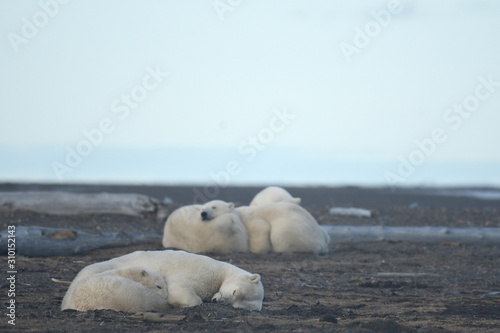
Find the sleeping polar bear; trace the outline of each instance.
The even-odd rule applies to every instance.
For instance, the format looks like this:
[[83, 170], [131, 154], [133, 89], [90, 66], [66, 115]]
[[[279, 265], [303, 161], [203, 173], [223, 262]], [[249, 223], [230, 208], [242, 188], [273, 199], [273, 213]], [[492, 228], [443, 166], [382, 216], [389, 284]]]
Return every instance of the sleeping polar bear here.
[[290, 193], [283, 188], [274, 186], [271, 186], [264, 189], [257, 194], [253, 199], [250, 204], [251, 206], [261, 205], [276, 202], [289, 202], [297, 204], [301, 204], [301, 198], [296, 198], [292, 197]]
[[167, 302], [168, 294], [167, 286], [165, 280], [162, 275], [153, 270], [142, 267], [125, 267], [121, 268], [108, 270], [79, 279], [75, 279], [72, 283], [62, 302], [61, 310], [72, 309], [83, 311], [102, 309], [109, 309], [117, 311], [134, 312], [143, 312], [150, 311], [161, 312], [167, 310], [169, 306]]
[[248, 252], [248, 237], [247, 230], [237, 214], [234, 211], [234, 204], [218, 200], [214, 200], [204, 205], [193, 205], [181, 207], [173, 212], [168, 218], [165, 224], [162, 244], [166, 248], [175, 248], [194, 253], [206, 253], [225, 254], [235, 252]]
[[255, 253], [278, 252], [303, 252], [324, 253], [328, 253], [328, 245], [330, 238], [327, 232], [320, 227], [312, 215], [302, 207], [295, 203], [283, 201], [254, 206], [240, 207], [236, 209], [238, 214], [245, 225], [249, 236], [249, 245], [250, 251]]
[[91, 276], [110, 270], [127, 267], [131, 267], [139, 265], [158, 272], [162, 275], [166, 282], [168, 290], [168, 304], [177, 307], [190, 307], [199, 305], [203, 302], [220, 302], [229, 304], [235, 307], [250, 310], [261, 310], [264, 296], [264, 290], [259, 274], [252, 274], [228, 263], [218, 261], [205, 256], [188, 253], [183, 251], [165, 250], [161, 251], [138, 251], [103, 262], [92, 264], [81, 270], [68, 289], [67, 294], [73, 294], [75, 287], [81, 281]]
[[289, 202], [277, 202], [248, 207], [234, 208], [233, 204], [218, 200], [214, 200], [194, 209], [190, 206], [184, 207], [173, 213], [165, 225], [163, 243], [164, 247], [174, 247], [196, 253], [204, 252], [227, 253], [238, 251], [248, 251], [256, 253], [279, 252], [301, 252], [324, 253], [328, 252], [329, 235], [319, 226], [313, 216], [306, 210], [297, 204]]

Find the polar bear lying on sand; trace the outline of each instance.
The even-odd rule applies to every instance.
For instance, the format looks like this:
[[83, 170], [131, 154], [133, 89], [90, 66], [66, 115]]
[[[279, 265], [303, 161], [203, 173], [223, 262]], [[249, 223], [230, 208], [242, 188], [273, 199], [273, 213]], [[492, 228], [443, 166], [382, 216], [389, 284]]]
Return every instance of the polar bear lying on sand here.
[[216, 200], [199, 207], [190, 206], [182, 207], [176, 211], [167, 219], [164, 230], [163, 245], [167, 247], [173, 247], [196, 253], [228, 253], [240, 251], [248, 251], [256, 253], [279, 252], [300, 252], [327, 253], [330, 237], [318, 224], [312, 215], [306, 210], [297, 204], [289, 201], [276, 202], [245, 207], [234, 208], [234, 204]]
[[301, 204], [301, 198], [296, 198], [292, 197], [290, 193], [283, 188], [274, 186], [271, 186], [264, 189], [257, 194], [253, 199], [250, 204], [250, 206], [254, 206], [277, 202], [289, 202], [297, 204]]
[[248, 237], [247, 230], [237, 214], [234, 211], [234, 204], [216, 200], [203, 205], [192, 205], [182, 207], [176, 210], [170, 215], [165, 224], [162, 244], [166, 248], [176, 248], [188, 251], [194, 253], [209, 253], [224, 254], [236, 252], [248, 252]]
[[[189, 253], [182, 251], [166, 250], [162, 251], [138, 251], [103, 262], [93, 264], [84, 268], [75, 278], [66, 294], [72, 295], [79, 282], [87, 278], [109, 270], [140, 265], [160, 273], [165, 280], [168, 288], [168, 304], [177, 307], [190, 307], [199, 305], [203, 302], [218, 302], [230, 304], [234, 307], [250, 310], [261, 310], [264, 296], [264, 290], [259, 274], [252, 274], [233, 265], [215, 260], [208, 257]], [[63, 300], [63, 310], [65, 307], [65, 300]]]
[[138, 312], [153, 311], [158, 312], [165, 311], [168, 307], [167, 299], [168, 293], [166, 282], [162, 275], [153, 270], [142, 267], [125, 267], [123, 268], [113, 269], [95, 274], [73, 281], [63, 300], [61, 310], [74, 309], [79, 311], [83, 311], [101, 309], [109, 309], [117, 311], [134, 312]]
[[303, 252], [324, 253], [328, 253], [328, 245], [330, 238], [326, 231], [321, 228], [311, 214], [302, 207], [294, 203], [284, 201], [254, 206], [240, 207], [236, 209], [238, 214], [245, 225], [249, 236], [249, 245], [250, 251], [255, 253], [278, 252]]

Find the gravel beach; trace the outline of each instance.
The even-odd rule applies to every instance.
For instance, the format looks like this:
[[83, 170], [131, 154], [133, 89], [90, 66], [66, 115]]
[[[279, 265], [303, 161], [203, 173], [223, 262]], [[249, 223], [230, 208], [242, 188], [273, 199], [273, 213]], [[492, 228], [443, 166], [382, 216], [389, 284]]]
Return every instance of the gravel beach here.
[[[246, 253], [212, 256], [216, 259], [229, 262], [246, 270], [261, 274], [265, 290], [262, 312], [250, 312], [216, 304], [208, 304], [186, 309], [173, 309], [167, 313], [132, 314], [107, 310], [81, 312], [60, 310], [60, 304], [68, 285], [51, 280], [71, 281], [84, 266], [138, 250], [161, 250], [159, 242], [98, 250], [73, 256], [35, 257], [16, 256], [15, 313], [15, 326], [8, 323], [8, 299], [3, 297], [4, 313], [0, 326], [0, 331], [142, 332], [163, 331], [212, 332], [292, 332], [500, 332], [500, 246], [486, 244], [383, 242], [352, 244], [331, 244], [327, 255], [276, 253], [261, 255]], [[497, 189], [405, 189], [338, 187], [286, 187], [293, 196], [302, 198], [302, 205], [323, 225], [353, 225], [479, 227], [500, 228], [500, 199], [485, 200], [481, 193], [499, 193]], [[160, 201], [164, 217], [182, 205], [192, 204], [197, 195], [231, 201], [238, 205], [246, 205], [262, 187], [230, 187], [215, 189], [185, 186], [135, 186], [0, 184], [0, 191], [64, 191], [76, 193], [140, 193]], [[152, 214], [138, 217], [108, 214], [81, 214], [74, 216], [43, 214], [22, 210], [0, 212], [1, 231], [10, 226], [40, 226], [89, 230], [162, 233], [164, 220]], [[371, 217], [330, 215], [331, 207], [354, 207], [371, 210]], [[4, 277], [1, 286], [1, 295], [7, 295], [11, 286]], [[8, 276], [7, 259], [4, 255], [3, 275]]]

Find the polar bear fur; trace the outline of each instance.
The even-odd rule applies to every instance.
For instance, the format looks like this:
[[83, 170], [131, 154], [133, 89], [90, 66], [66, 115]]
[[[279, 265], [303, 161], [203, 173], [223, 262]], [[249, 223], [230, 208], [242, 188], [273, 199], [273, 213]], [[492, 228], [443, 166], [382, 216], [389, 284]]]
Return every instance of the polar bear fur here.
[[[264, 290], [259, 274], [252, 274], [233, 265], [215, 260], [205, 256], [188, 253], [183, 251], [165, 250], [161, 251], [138, 251], [116, 258], [85, 267], [75, 278], [68, 291], [70, 293], [74, 283], [96, 274], [114, 269], [139, 265], [158, 272], [164, 277], [168, 288], [168, 302], [171, 306], [182, 307], [190, 307], [198, 305], [204, 302], [217, 301], [221, 299], [234, 307], [238, 307], [250, 310], [261, 310], [264, 294]], [[231, 299], [225, 295], [232, 293], [239, 296]], [[217, 298], [221, 294], [225, 297]]]
[[225, 254], [235, 252], [248, 252], [248, 236], [247, 231], [243, 223], [234, 211], [234, 204], [218, 200], [214, 200], [204, 205], [193, 205], [181, 207], [173, 212], [168, 218], [164, 227], [163, 242], [163, 246], [167, 248], [175, 248], [184, 250], [194, 253], [206, 253]]
[[264, 189], [257, 194], [253, 199], [250, 204], [250, 206], [255, 206], [260, 205], [277, 202], [289, 202], [297, 204], [301, 204], [301, 198], [296, 198], [292, 197], [290, 193], [283, 188], [274, 186], [271, 186]]
[[312, 215], [306, 210], [295, 203], [283, 201], [253, 206], [241, 207], [236, 209], [247, 229], [249, 236], [249, 243], [250, 251], [255, 253], [280, 252], [302, 252], [327, 253], [330, 239], [329, 235], [318, 224]]
[[168, 290], [165, 280], [161, 274], [153, 270], [142, 267], [125, 267], [121, 268], [108, 270], [79, 279], [75, 279], [72, 283], [62, 302], [61, 310], [74, 309], [80, 311], [84, 311], [100, 309], [108, 309], [135, 313], [149, 311], [161, 312], [168, 309]]

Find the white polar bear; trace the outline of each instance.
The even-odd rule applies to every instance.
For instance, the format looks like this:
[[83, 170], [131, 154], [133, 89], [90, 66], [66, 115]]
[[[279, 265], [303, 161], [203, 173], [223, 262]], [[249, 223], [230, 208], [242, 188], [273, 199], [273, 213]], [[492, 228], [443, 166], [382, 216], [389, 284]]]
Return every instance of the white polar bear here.
[[167, 248], [175, 248], [185, 250], [194, 253], [206, 253], [225, 254], [235, 252], [248, 252], [248, 236], [247, 231], [243, 223], [234, 211], [234, 204], [218, 200], [214, 200], [204, 205], [194, 205], [181, 207], [173, 212], [168, 218], [164, 227], [163, 242], [163, 246]]
[[330, 238], [326, 231], [321, 228], [311, 214], [306, 210], [297, 204], [284, 201], [254, 206], [240, 207], [236, 209], [247, 229], [249, 237], [249, 243], [250, 251], [255, 253], [280, 252], [303, 252], [324, 253], [328, 253], [328, 245]]
[[109, 309], [117, 311], [134, 312], [143, 312], [150, 311], [161, 312], [167, 310], [169, 306], [167, 301], [168, 295], [168, 290], [165, 280], [161, 274], [153, 270], [142, 267], [125, 267], [123, 268], [113, 269], [87, 276], [83, 278], [74, 280], [63, 299], [61, 310], [70, 309], [74, 309], [80, 311], [84, 311], [100, 309]]
[[290, 193], [283, 188], [274, 186], [271, 186], [264, 189], [257, 194], [253, 199], [250, 204], [251, 206], [261, 205], [276, 202], [289, 202], [297, 204], [301, 204], [301, 198], [296, 198], [292, 197]]
[[[70, 294], [74, 283], [96, 274], [113, 269], [140, 265], [159, 272], [165, 278], [168, 289], [168, 303], [173, 306], [186, 307], [196, 306], [204, 302], [226, 302], [234, 307], [250, 310], [261, 310], [264, 294], [264, 290], [259, 274], [252, 274], [233, 265], [215, 260], [205, 256], [188, 253], [183, 251], [164, 250], [162, 251], [138, 251], [100, 263], [96, 263], [86, 267], [76, 276], [68, 291]], [[228, 296], [231, 293], [233, 297]]]

